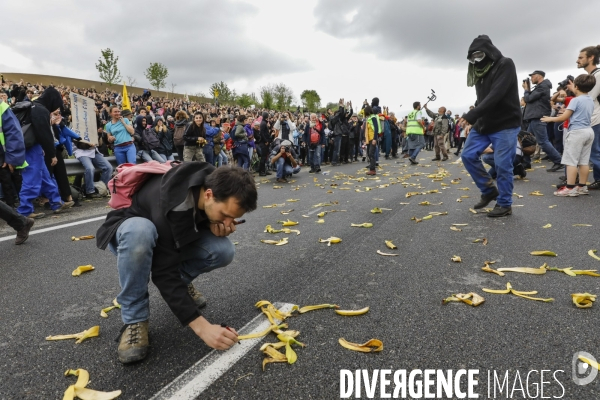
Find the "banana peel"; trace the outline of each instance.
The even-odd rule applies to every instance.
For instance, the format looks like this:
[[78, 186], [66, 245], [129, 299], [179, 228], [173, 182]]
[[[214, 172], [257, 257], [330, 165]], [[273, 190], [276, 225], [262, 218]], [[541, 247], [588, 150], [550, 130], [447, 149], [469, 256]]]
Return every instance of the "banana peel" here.
[[521, 273], [530, 274], [540, 275], [545, 274], [547, 270], [545, 265], [542, 266], [538, 268], [521, 267], [507, 268], [500, 268], [496, 270], [499, 272], [517, 272]]
[[542, 193], [539, 191], [534, 191], [530, 193], [529, 194], [529, 195], [536, 196], [544, 196], [543, 193]]
[[565, 268], [561, 269], [560, 268], [550, 267], [545, 264], [542, 266], [544, 267], [548, 270], [562, 272], [570, 276], [575, 277], [579, 275], [585, 275], [597, 277], [600, 277], [600, 274], [597, 273], [597, 270], [573, 270], [572, 267]]
[[455, 226], [451, 226], [450, 229], [454, 231], [460, 232], [463, 230]]
[[575, 294], [571, 294], [574, 305], [578, 308], [591, 308], [593, 304], [593, 303], [596, 299], [597, 295], [593, 295], [589, 293], [573, 293]]
[[[265, 366], [269, 363], [287, 363], [288, 361], [287, 356], [278, 351], [274, 344], [268, 344], [261, 347], [261, 351], [267, 356], [263, 361], [262, 366], [264, 372]], [[279, 342], [277, 345], [281, 344], [280, 348], [281, 347], [285, 346], [285, 343]]]
[[289, 243], [287, 237], [286, 237], [282, 239], [277, 241], [278, 240], [261, 240], [262, 243], [276, 245], [276, 246], [280, 246], [285, 245]]
[[447, 304], [450, 302], [462, 302], [471, 306], [476, 307], [485, 302], [484, 298], [476, 293], [470, 292], [471, 293], [463, 294], [459, 293], [451, 296], [443, 300], [441, 304]]
[[496, 294], [511, 294], [527, 299], [536, 301], [549, 302], [555, 301], [553, 298], [539, 298], [529, 296], [534, 295], [538, 293], [537, 291], [518, 291], [513, 288], [509, 281], [506, 286], [506, 289], [502, 290], [497, 290], [484, 288], [482, 289], [484, 292]]
[[264, 231], [266, 233], [271, 233], [273, 234], [280, 233], [284, 230], [278, 229], [273, 229], [271, 225], [267, 225]]
[[397, 256], [400, 254], [386, 253], [385, 253], [379, 250], [377, 250], [377, 254], [379, 254], [383, 256]]
[[550, 228], [553, 226], [551, 224], [547, 224], [545, 225], [541, 228], [548, 229], [546, 228]]
[[95, 268], [91, 265], [83, 265], [85, 266], [80, 266], [75, 269], [72, 273], [72, 276], [80, 276], [82, 273], [94, 270]]
[[460, 256], [458, 256], [454, 255], [451, 259], [451, 261], [458, 263], [462, 262], [462, 260]]
[[99, 332], [100, 326], [94, 326], [84, 331], [76, 334], [61, 335], [49, 336], [45, 339], [51, 341], [56, 340], [77, 339], [76, 344], [78, 344], [89, 338], [95, 337], [99, 336]]
[[590, 224], [573, 224], [574, 227], [592, 227], [592, 225]]
[[286, 202], [296, 202], [300, 201], [300, 199], [287, 199]]
[[369, 310], [370, 309], [368, 306], [358, 310], [337, 310], [336, 308], [335, 312], [340, 315], [347, 316], [356, 316], [366, 314]]
[[94, 239], [96, 237], [93, 235], [88, 235], [86, 236], [80, 236], [78, 237], [72, 236], [71, 240], [73, 241], [77, 241], [86, 240]]
[[382, 210], [380, 208], [376, 207], [372, 209], [371, 212], [371, 213], [375, 214], [376, 213], [382, 213]]
[[538, 256], [547, 256], [556, 257], [557, 255], [556, 253], [551, 251], [545, 250], [541, 251], [534, 251], [530, 252], [531, 255]]
[[482, 271], [483, 271], [496, 274], [500, 276], [505, 276], [505, 274], [496, 270], [492, 269], [489, 265], [495, 263], [495, 261], [487, 261], [486, 260], [485, 265], [482, 269]]
[[317, 213], [317, 217], [322, 218], [327, 214], [326, 212], [322, 212], [318, 214]]
[[386, 240], [385, 242], [386, 246], [390, 249], [397, 249], [397, 246], [392, 243], [392, 241], [388, 241]]
[[299, 224], [299, 222], [294, 222], [289, 219], [286, 221], [277, 221], [277, 222], [282, 224], [284, 227], [291, 226], [295, 226]]
[[337, 244], [343, 241], [341, 240], [343, 239], [336, 237], [330, 237], [326, 239], [323, 239], [319, 238], [319, 243], [328, 243], [327, 246], [331, 246], [331, 244]]
[[120, 390], [109, 392], [103, 392], [90, 389], [86, 387], [89, 382], [89, 374], [87, 370], [81, 369], [74, 370], [68, 369], [64, 375], [67, 376], [71, 375], [79, 377], [74, 385], [70, 385], [64, 393], [63, 400], [74, 400], [76, 397], [84, 400], [111, 400], [120, 396], [122, 392]]
[[362, 344], [360, 344], [349, 342], [343, 338], [340, 338], [338, 341], [341, 346], [347, 349], [355, 351], [368, 353], [375, 352], [379, 352], [383, 350], [383, 344], [380, 340], [376, 339], [372, 339]]
[[297, 359], [297, 355], [291, 346], [295, 344], [305, 348], [305, 344], [297, 341], [293, 337], [283, 334], [276, 335], [279, 340], [285, 343], [286, 353], [285, 355], [289, 364], [295, 363]]
[[113, 300], [113, 306], [107, 307], [101, 310], [100, 316], [104, 318], [108, 318], [108, 316], [107, 312], [108, 312], [116, 308], [121, 308], [121, 305], [117, 302], [116, 298], [114, 299]]
[[293, 306], [291, 311], [298, 311], [298, 313], [302, 314], [307, 312], [321, 309], [330, 308], [338, 309], [339, 307], [338, 305], [334, 304], [321, 304], [317, 305], [305, 306], [300, 308], [297, 306]]
[[597, 250], [593, 249], [588, 251], [588, 255], [589, 255], [593, 258], [600, 261], [600, 257], [597, 255], [596, 254]]
[[324, 219], [320, 219], [315, 222], [321, 224], [325, 223], [325, 220]]
[[352, 223], [351, 226], [352, 227], [372, 228], [373, 226], [373, 224], [372, 223], [368, 223], [356, 224]]
[[247, 335], [240, 335], [238, 336], [238, 340], [244, 340], [262, 337], [267, 335], [271, 332], [284, 328], [285, 329], [287, 329], [288, 325], [286, 324], [282, 324], [278, 325], [272, 325], [268, 328], [261, 332], [251, 334]]

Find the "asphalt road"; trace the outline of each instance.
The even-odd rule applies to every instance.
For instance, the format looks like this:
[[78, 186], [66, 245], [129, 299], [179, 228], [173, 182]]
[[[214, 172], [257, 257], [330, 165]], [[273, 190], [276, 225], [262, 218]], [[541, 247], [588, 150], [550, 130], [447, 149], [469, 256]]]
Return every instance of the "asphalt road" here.
[[[569, 294], [579, 292], [600, 293], [600, 278], [585, 276], [572, 277], [553, 271], [537, 276], [509, 272], [503, 277], [481, 271], [485, 260], [495, 260], [493, 267], [538, 267], [546, 261], [552, 266], [599, 270], [600, 263], [586, 253], [599, 246], [598, 193], [576, 198], [556, 198], [552, 194], [558, 175], [543, 171], [547, 164], [535, 164], [526, 181], [516, 181], [513, 216], [495, 219], [468, 211], [480, 195], [460, 163], [440, 163], [451, 175], [438, 182], [426, 176], [439, 172], [437, 163], [429, 162], [432, 152], [422, 152], [420, 166], [410, 166], [402, 160], [383, 160], [377, 179], [349, 180], [349, 176], [364, 177], [364, 163], [322, 169], [330, 175], [313, 175], [301, 170], [294, 183], [281, 185], [259, 179], [259, 208], [245, 217], [247, 221], [231, 238], [238, 243], [235, 261], [228, 267], [197, 278], [196, 285], [210, 301], [203, 315], [210, 321], [240, 328], [260, 313], [253, 305], [259, 300], [305, 305], [334, 303], [347, 310], [371, 306], [367, 315], [343, 318], [330, 310], [313, 311], [288, 320], [289, 327], [301, 331], [298, 339], [308, 345], [299, 350], [296, 364], [270, 364], [262, 372], [262, 354], [256, 346], [201, 395], [199, 399], [332, 399], [340, 397], [340, 369], [352, 370], [479, 369], [479, 398], [488, 398], [487, 371], [503, 376], [509, 370], [511, 389], [518, 371], [524, 384], [529, 370], [552, 370], [565, 390], [547, 375], [544, 395], [567, 399], [597, 399], [600, 394], [598, 379], [586, 386], [575, 385], [571, 376], [572, 355], [581, 350], [600, 357], [597, 331], [598, 304], [590, 309], [576, 309]], [[94, 240], [73, 242], [70, 237], [94, 234], [101, 220], [34, 235], [23, 246], [14, 246], [11, 240], [0, 242], [0, 399], [57, 399], [75, 379], [62, 376], [66, 369], [84, 368], [90, 372], [90, 388], [105, 391], [122, 389], [122, 399], [148, 399], [211, 351], [189, 328], [182, 328], [151, 284], [151, 350], [145, 362], [124, 367], [117, 361], [115, 340], [122, 325], [118, 309], [109, 313], [109, 319], [100, 318], [100, 309], [110, 305], [119, 290], [115, 259], [110, 252], [97, 250]], [[106, 214], [104, 201], [95, 201], [58, 218], [41, 220], [36, 229]], [[482, 288], [503, 289], [508, 281], [518, 290], [538, 290], [538, 296], [555, 298], [550, 304], [511, 296], [483, 293]], [[383, 352], [368, 354], [349, 351], [337, 344], [340, 337], [359, 344], [375, 337], [385, 343]], [[79, 332], [100, 324], [100, 336], [75, 345], [73, 341], [45, 341], [46, 336]], [[287, 218], [299, 222], [300, 236], [264, 234], [265, 226]], [[442, 305], [442, 300], [454, 293], [478, 292], [487, 301], [477, 308], [457, 303]], [[259, 239], [273, 239], [289, 236], [289, 244], [282, 246], [263, 245]], [[96, 269], [79, 277], [70, 276], [74, 268], [91, 263]], [[447, 210], [448, 214], [417, 223], [410, 218]], [[552, 250], [559, 254], [556, 258], [530, 256], [532, 250]], [[317, 239], [332, 236], [342, 237], [342, 243], [328, 246]], [[540, 375], [533, 374], [529, 380], [530, 398], [542, 398], [533, 394]], [[440, 192], [406, 198], [406, 192], [424, 192], [436, 189]], [[351, 223], [373, 222], [373, 228], [354, 228]], [[320, 211], [329, 211], [323, 224], [316, 223]], [[400, 249], [388, 250], [383, 241], [392, 240]], [[377, 250], [400, 254], [397, 258], [378, 255]], [[11, 231], [0, 221], [0, 235], [7, 236]], [[369, 212], [374, 207], [391, 209], [376, 215]], [[451, 224], [466, 224], [460, 232], [450, 230]], [[334, 206], [312, 207], [320, 202], [337, 202]], [[460, 264], [449, 260], [454, 254], [463, 258]], [[472, 241], [487, 238], [487, 246]], [[544, 196], [528, 195], [538, 189]], [[420, 206], [423, 201], [441, 205]], [[591, 224], [591, 227], [576, 227], [572, 224]], [[277, 341], [273, 334], [264, 341]], [[279, 213], [294, 208], [288, 216]], [[281, 204], [275, 208], [262, 208], [272, 204]], [[512, 398], [523, 398], [518, 390]], [[460, 177], [458, 185], [449, 182]]]

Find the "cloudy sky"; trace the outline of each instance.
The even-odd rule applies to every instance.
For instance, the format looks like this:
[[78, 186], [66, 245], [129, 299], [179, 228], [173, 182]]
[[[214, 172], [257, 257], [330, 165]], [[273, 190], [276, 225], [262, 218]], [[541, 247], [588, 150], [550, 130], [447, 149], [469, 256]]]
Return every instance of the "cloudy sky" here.
[[358, 105], [366, 98], [377, 96], [393, 111], [406, 115], [413, 101], [424, 101], [433, 88], [439, 98], [431, 107], [446, 106], [455, 113], [463, 113], [475, 99], [474, 88], [466, 88], [467, 48], [477, 35], [486, 33], [505, 56], [513, 58], [521, 80], [535, 69], [544, 70], [555, 85], [569, 74], [578, 75], [575, 63], [580, 48], [597, 44], [599, 1], [581, 0], [560, 1], [556, 0], [425, 0], [417, 2], [398, 0], [362, 1], [354, 0], [246, 0], [137, 1], [105, 0], [98, 2], [70, 0], [3, 1], [2, 14], [11, 18], [3, 18], [2, 24], [5, 34], [0, 45], [0, 71], [36, 73], [99, 80], [95, 65], [102, 48], [112, 48], [118, 57], [122, 76], [135, 76], [139, 86], [148, 85], [142, 73], [151, 62], [161, 62], [169, 68], [168, 82], [177, 84], [176, 93], [207, 93], [211, 83], [222, 80], [239, 93], [258, 92], [261, 85], [282, 82], [291, 87], [297, 100], [304, 89], [315, 89], [324, 103], [344, 98]]

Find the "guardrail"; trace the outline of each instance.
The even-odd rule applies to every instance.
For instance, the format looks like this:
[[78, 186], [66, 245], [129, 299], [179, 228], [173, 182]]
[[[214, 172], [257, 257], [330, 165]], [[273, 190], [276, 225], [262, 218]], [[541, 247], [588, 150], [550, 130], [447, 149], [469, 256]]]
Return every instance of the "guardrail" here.
[[[66, 159], [64, 160], [67, 176], [71, 176], [84, 175], [85, 170], [82, 164], [77, 159], [73, 158], [71, 159]], [[115, 156], [107, 156], [109, 157], [104, 157], [111, 165], [115, 171], [118, 165]], [[174, 159], [178, 160], [179, 158], [177, 153], [173, 153]], [[140, 157], [137, 157], [137, 163], [143, 162]], [[95, 169], [95, 173], [99, 173], [102, 172], [98, 169]]]

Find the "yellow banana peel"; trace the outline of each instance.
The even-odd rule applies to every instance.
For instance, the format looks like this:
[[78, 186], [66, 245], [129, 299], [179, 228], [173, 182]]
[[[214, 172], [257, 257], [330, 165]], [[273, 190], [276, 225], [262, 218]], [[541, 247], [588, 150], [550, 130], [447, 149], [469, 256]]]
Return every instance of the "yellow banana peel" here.
[[424, 206], [428, 206], [432, 204], [428, 201], [422, 201], [424, 202], [420, 202], [419, 205]]
[[458, 256], [454, 255], [451, 259], [451, 261], [458, 263], [462, 262], [462, 260], [460, 256]]
[[462, 202], [462, 198], [461, 200], [460, 198], [455, 201], [457, 202]]
[[377, 250], [377, 254], [379, 254], [383, 256], [399, 256], [399, 254], [387, 253], [385, 253], [379, 250]]
[[483, 271], [496, 274], [500, 276], [505, 276], [505, 274], [496, 270], [492, 269], [489, 265], [491, 263], [496, 263], [494, 262], [486, 262], [484, 267], [482, 268], [482, 272]]
[[[270, 314], [274, 318], [279, 319], [277, 320], [283, 321], [292, 315], [291, 312], [284, 312], [278, 309], [270, 302], [265, 300], [261, 300], [256, 303], [255, 307], [259, 308], [266, 314]], [[274, 322], [271, 323], [274, 324]]]
[[592, 225], [590, 224], [573, 224], [574, 227], [592, 227]]
[[289, 209], [291, 210], [280, 211], [280, 214], [285, 215], [289, 215], [292, 211], [293, 213], [294, 209]]
[[370, 308], [368, 306], [358, 310], [335, 310], [336, 313], [340, 315], [347, 316], [355, 316], [362, 315], [368, 312]]
[[452, 224], [452, 226], [468, 226], [468, 224], [466, 223], [456, 223]]
[[297, 306], [292, 307], [292, 311], [297, 311], [301, 314], [311, 311], [316, 310], [328, 308], [333, 308], [338, 310], [339, 306], [335, 304], [320, 304], [318, 305], [305, 306], [300, 308]]
[[573, 267], [563, 268], [564, 269], [552, 267], [547, 266], [547, 263], [542, 266], [544, 267], [548, 270], [562, 272], [570, 276], [575, 277], [579, 275], [585, 275], [597, 277], [600, 277], [600, 274], [597, 273], [597, 270], [573, 270]]
[[317, 213], [317, 217], [322, 218], [327, 214], [326, 212], [322, 212], [318, 214]]
[[279, 229], [273, 229], [271, 225], [267, 225], [264, 231], [266, 233], [271, 233], [273, 234], [280, 233], [283, 231]]
[[292, 364], [296, 362], [297, 358], [297, 356], [295, 352], [290, 345], [295, 344], [305, 348], [305, 344], [302, 343], [297, 341], [292, 337], [284, 334], [279, 334], [277, 336], [279, 340], [285, 343], [286, 351], [286, 357], [289, 364]]
[[600, 257], [596, 255], [597, 250], [593, 249], [588, 251], [588, 255], [589, 255], [593, 258], [600, 261]]
[[574, 305], [579, 308], [591, 308], [597, 296], [589, 293], [573, 293], [575, 294], [571, 294]]
[[376, 213], [382, 213], [382, 210], [380, 208], [376, 207], [372, 209], [371, 212], [371, 213], [375, 214]]
[[450, 228], [451, 230], [460, 232], [463, 230], [459, 228], [458, 228], [455, 226], [451, 226]]
[[433, 215], [426, 215], [428, 216], [424, 216], [421, 220], [429, 220], [433, 218]]
[[91, 265], [83, 265], [85, 266], [80, 266], [75, 269], [72, 273], [72, 276], [80, 276], [82, 273], [94, 270], [95, 268]]
[[530, 274], [540, 275], [545, 274], [547, 270], [545, 265], [544, 265], [539, 268], [520, 267], [508, 268], [498, 268], [497, 271], [500, 272], [517, 272], [521, 273]]
[[284, 187], [282, 186], [275, 186], [274, 184], [273, 189], [280, 189]]
[[477, 211], [472, 208], [469, 208], [469, 211], [474, 214], [477, 214]]
[[[278, 363], [289, 362], [286, 356], [277, 350], [277, 348], [271, 344], [267, 344], [266, 346], [261, 346], [261, 350], [267, 357], [263, 360], [262, 367], [264, 372], [265, 366], [269, 363]], [[285, 346], [285, 343], [281, 342], [281, 347]]]
[[300, 231], [298, 230], [291, 229], [287, 228], [284, 228], [282, 229], [283, 233], [287, 234], [296, 233], [296, 235], [300, 235]]
[[286, 329], [288, 325], [286, 324], [281, 324], [279, 325], [272, 325], [268, 328], [261, 332], [251, 334], [247, 335], [242, 335], [238, 336], [238, 340], [244, 340], [262, 337], [265, 336], [271, 332], [282, 328]]
[[529, 254], [536, 256], [547, 256], [556, 257], [557, 255], [556, 253], [551, 251], [545, 250], [541, 251], [533, 251]]
[[383, 350], [383, 344], [380, 340], [376, 339], [372, 339], [362, 344], [360, 344], [349, 342], [343, 338], [340, 338], [338, 341], [341, 346], [347, 349], [355, 351], [368, 353], [373, 352], [379, 352]]
[[386, 240], [385, 242], [386, 246], [390, 249], [397, 249], [397, 246], [392, 243], [392, 241], [388, 241]]
[[280, 240], [261, 240], [262, 243], [276, 245], [276, 246], [280, 246], [288, 244], [288, 239], [287, 237]]
[[109, 392], [105, 392], [97, 391], [87, 388], [86, 387], [89, 382], [89, 374], [85, 369], [70, 370], [65, 371], [65, 376], [73, 375], [78, 377], [77, 381], [74, 385], [70, 385], [64, 393], [63, 400], [74, 400], [76, 397], [84, 400], [111, 400], [120, 396], [122, 392], [120, 390]]
[[311, 207], [315, 208], [328, 206], [332, 206], [334, 204], [328, 203], [321, 203], [314, 205]]
[[539, 191], [534, 191], [528, 194], [531, 194], [529, 195], [536, 196], [545, 196]]
[[448, 215], [448, 212], [446, 211], [442, 212], [430, 212], [429, 215], [435, 216], [439, 216]]
[[373, 226], [373, 224], [372, 223], [368, 223], [356, 224], [352, 223], [351, 226], [352, 227], [372, 228]]
[[557, 207], [557, 205], [552, 205], [547, 208], [552, 208], [550, 209]]
[[325, 220], [324, 219], [320, 219], [315, 222], [321, 224], [325, 223]]
[[443, 300], [441, 304], [447, 304], [450, 302], [462, 302], [469, 305], [475, 307], [483, 303], [485, 300], [483, 297], [473, 292], [465, 294], [461, 294], [461, 293], [453, 295]]
[[94, 326], [82, 332], [75, 334], [61, 335], [49, 336], [45, 339], [51, 341], [56, 340], [77, 339], [76, 344], [78, 344], [89, 338], [95, 337], [99, 336], [99, 332], [100, 326]]
[[555, 301], [553, 298], [542, 298], [530, 297], [530, 295], [537, 294], [537, 291], [518, 291], [512, 288], [512, 285], [508, 282], [506, 286], [507, 288], [503, 290], [497, 290], [484, 288], [482, 289], [484, 292], [496, 294], [511, 294], [527, 299], [536, 301], [549, 302]]
[[295, 226], [299, 224], [299, 222], [295, 222], [288, 219], [287, 221], [277, 221], [277, 222], [282, 224], [284, 227], [291, 226]]
[[287, 199], [286, 202], [296, 202], [300, 201], [300, 199]]
[[108, 317], [107, 311], [108, 312], [116, 308], [121, 308], [120, 304], [119, 304], [116, 299], [117, 298], [113, 299], [113, 306], [107, 307], [101, 310], [101, 314], [100, 312], [101, 317], [105, 318], [109, 318]]
[[71, 240], [73, 241], [77, 241], [93, 239], [96, 237], [93, 235], [88, 235], [86, 236], [80, 236], [78, 237], [72, 236]]
[[330, 237], [326, 239], [323, 239], [319, 238], [319, 243], [328, 243], [327, 246], [331, 246], [331, 244], [337, 244], [343, 241], [341, 240], [343, 239], [336, 237]]
[[548, 229], [546, 228], [550, 228], [553, 226], [551, 224], [547, 224], [545, 225], [541, 228]]

